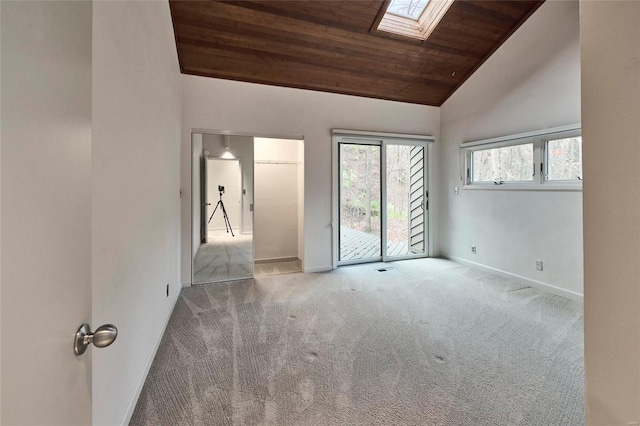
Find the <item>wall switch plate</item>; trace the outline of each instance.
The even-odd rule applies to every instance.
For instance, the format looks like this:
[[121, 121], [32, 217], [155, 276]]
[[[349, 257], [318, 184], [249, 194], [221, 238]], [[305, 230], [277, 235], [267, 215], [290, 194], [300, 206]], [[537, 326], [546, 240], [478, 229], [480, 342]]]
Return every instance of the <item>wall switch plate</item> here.
[[459, 195], [459, 187], [455, 187], [454, 190], [454, 195]]
[[476, 246], [474, 244], [473, 246], [472, 244], [471, 249], [472, 254], [476, 254], [477, 252]]
[[541, 271], [543, 270], [543, 264], [542, 260], [536, 260], [536, 270]]

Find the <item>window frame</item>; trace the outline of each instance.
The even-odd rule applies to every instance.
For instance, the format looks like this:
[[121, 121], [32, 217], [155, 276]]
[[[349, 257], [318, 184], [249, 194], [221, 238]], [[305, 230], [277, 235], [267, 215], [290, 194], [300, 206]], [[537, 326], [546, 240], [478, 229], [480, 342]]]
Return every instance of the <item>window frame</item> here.
[[396, 14], [392, 12], [388, 12], [388, 6], [384, 8], [384, 12], [376, 26], [376, 31], [391, 34], [397, 36], [406, 37], [419, 40], [427, 40], [455, 0], [429, 0], [419, 17], [415, 19]]
[[[461, 159], [461, 173], [460, 177], [464, 189], [505, 190], [547, 190], [582, 191], [582, 179], [560, 180], [548, 180], [548, 142], [554, 140], [577, 137], [581, 137], [581, 126], [577, 124], [544, 130], [464, 143], [460, 145]], [[473, 152], [520, 145], [533, 143], [533, 177], [532, 181], [483, 182], [473, 181]]]
[[[549, 148], [549, 142], [558, 140], [581, 137], [581, 132], [576, 133], [574, 132], [572, 133], [567, 133], [561, 136], [548, 137], [543, 140], [544, 146], [543, 166], [542, 170], [545, 183], [555, 183], [560, 184], [564, 183], [573, 184], [580, 182], [582, 182], [582, 176], [580, 178], [568, 179], [548, 179], [549, 173], [549, 169], [550, 161], [548, 160]], [[584, 174], [583, 170], [582, 170], [582, 175]], [[582, 163], [580, 168], [582, 169]], [[579, 142], [582, 143], [582, 140]]]
[[532, 145], [533, 151], [532, 168], [533, 173], [536, 164], [537, 148], [536, 144], [526, 140], [524, 141], [519, 141], [512, 143], [500, 143], [492, 144], [489, 146], [481, 146], [475, 149], [468, 150], [468, 155], [469, 173], [467, 177], [467, 184], [480, 185], [492, 185], [494, 186], [520, 184], [530, 184], [535, 183], [536, 176], [534, 174], [532, 180], [522, 181], [473, 181], [474, 172], [474, 168], [473, 154], [476, 152], [494, 149], [504, 148], [525, 145]]

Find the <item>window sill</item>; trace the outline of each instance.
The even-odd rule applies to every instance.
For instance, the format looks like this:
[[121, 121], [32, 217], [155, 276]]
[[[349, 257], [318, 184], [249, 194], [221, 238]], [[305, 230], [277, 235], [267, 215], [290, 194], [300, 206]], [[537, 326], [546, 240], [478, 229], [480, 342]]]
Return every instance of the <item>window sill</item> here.
[[543, 184], [515, 183], [509, 184], [508, 182], [500, 185], [490, 184], [476, 184], [464, 185], [462, 189], [465, 190], [492, 190], [505, 191], [503, 190], [512, 191], [554, 191], [577, 192], [582, 192], [582, 183], [547, 183]]

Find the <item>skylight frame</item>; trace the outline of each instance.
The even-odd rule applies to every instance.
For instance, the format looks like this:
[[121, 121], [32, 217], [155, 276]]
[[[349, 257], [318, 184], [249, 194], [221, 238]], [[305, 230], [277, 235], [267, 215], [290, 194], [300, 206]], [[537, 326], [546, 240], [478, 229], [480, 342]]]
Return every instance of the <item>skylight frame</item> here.
[[377, 26], [377, 30], [384, 32], [420, 40], [426, 40], [431, 34], [437, 25], [455, 0], [429, 0], [417, 21], [388, 11], [391, 2], [387, 5], [387, 9]]
[[409, 19], [417, 22], [424, 11], [428, 6], [431, 0], [415, 0], [418, 4], [424, 1], [424, 5], [422, 7], [416, 6], [416, 10], [419, 7], [419, 11], [418, 15], [414, 17], [413, 15], [409, 14], [405, 14], [391, 10], [395, 2], [404, 1], [402, 0], [391, 0], [387, 8], [386, 13], [387, 13], [403, 18]]

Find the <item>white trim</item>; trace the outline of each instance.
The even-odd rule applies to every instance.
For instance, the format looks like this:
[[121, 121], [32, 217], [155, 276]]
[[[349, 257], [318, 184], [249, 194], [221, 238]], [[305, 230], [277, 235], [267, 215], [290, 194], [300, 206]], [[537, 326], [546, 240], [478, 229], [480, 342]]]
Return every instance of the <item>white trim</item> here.
[[521, 282], [543, 292], [547, 292], [568, 298], [576, 301], [583, 302], [584, 295], [582, 294], [547, 283], [535, 280], [495, 268], [454, 256], [444, 255], [444, 253], [441, 257], [470, 267], [492, 273]]
[[540, 130], [504, 136], [481, 140], [466, 142], [459, 145], [460, 149], [467, 149], [473, 147], [490, 144], [497, 144], [503, 142], [511, 142], [510, 145], [514, 145], [520, 142], [514, 143], [514, 141], [522, 139], [538, 138], [564, 132], [577, 131], [581, 131], [581, 124], [579, 123], [570, 125], [562, 126]]
[[280, 165], [284, 164], [293, 165], [298, 165], [302, 163], [298, 161], [283, 161], [277, 160], [279, 161], [271, 160], [254, 160], [254, 164], [269, 164]]
[[415, 140], [434, 143], [436, 139], [432, 136], [428, 135], [404, 134], [396, 133], [376, 132], [355, 130], [337, 129], [331, 129], [331, 135], [334, 136], [348, 137], [353, 136], [360, 136], [372, 138], [389, 138], [394, 139]]
[[184, 285], [177, 291], [171, 303], [171, 305], [163, 322], [163, 326], [156, 338], [152, 351], [147, 359], [142, 373], [138, 380], [138, 382], [130, 399], [122, 421], [120, 425], [128, 425], [130, 422], [148, 374], [156, 355], [174, 309], [178, 299], [180, 296], [181, 289]]
[[301, 260], [296, 256], [289, 256], [287, 257], [278, 257], [272, 258], [256, 259], [255, 258], [254, 263], [259, 264], [264, 264], [280, 262], [292, 261]]
[[314, 273], [330, 271], [334, 269], [331, 265], [327, 265], [325, 266], [324, 266], [304, 268], [304, 273]]
[[476, 183], [465, 185], [461, 188], [464, 190], [488, 190], [492, 191], [496, 190], [519, 191], [554, 191], [577, 192], [582, 192], [582, 183], [542, 183], [544, 184], [530, 183], [506, 182], [505, 183], [498, 185], [491, 183]]
[[214, 129], [192, 128], [190, 133], [203, 134], [223, 135], [236, 136], [241, 136], [262, 138], [279, 139], [300, 140], [304, 140], [304, 135], [287, 135], [264, 133], [257, 132], [237, 131], [222, 130], [218, 129]]
[[338, 175], [339, 171], [338, 140], [337, 136], [332, 136], [331, 179], [332, 190], [331, 197], [331, 231], [332, 237], [331, 241], [332, 253], [331, 257], [332, 269], [336, 269], [338, 265], [339, 243], [339, 222], [338, 224], [339, 216], [339, 179]]

